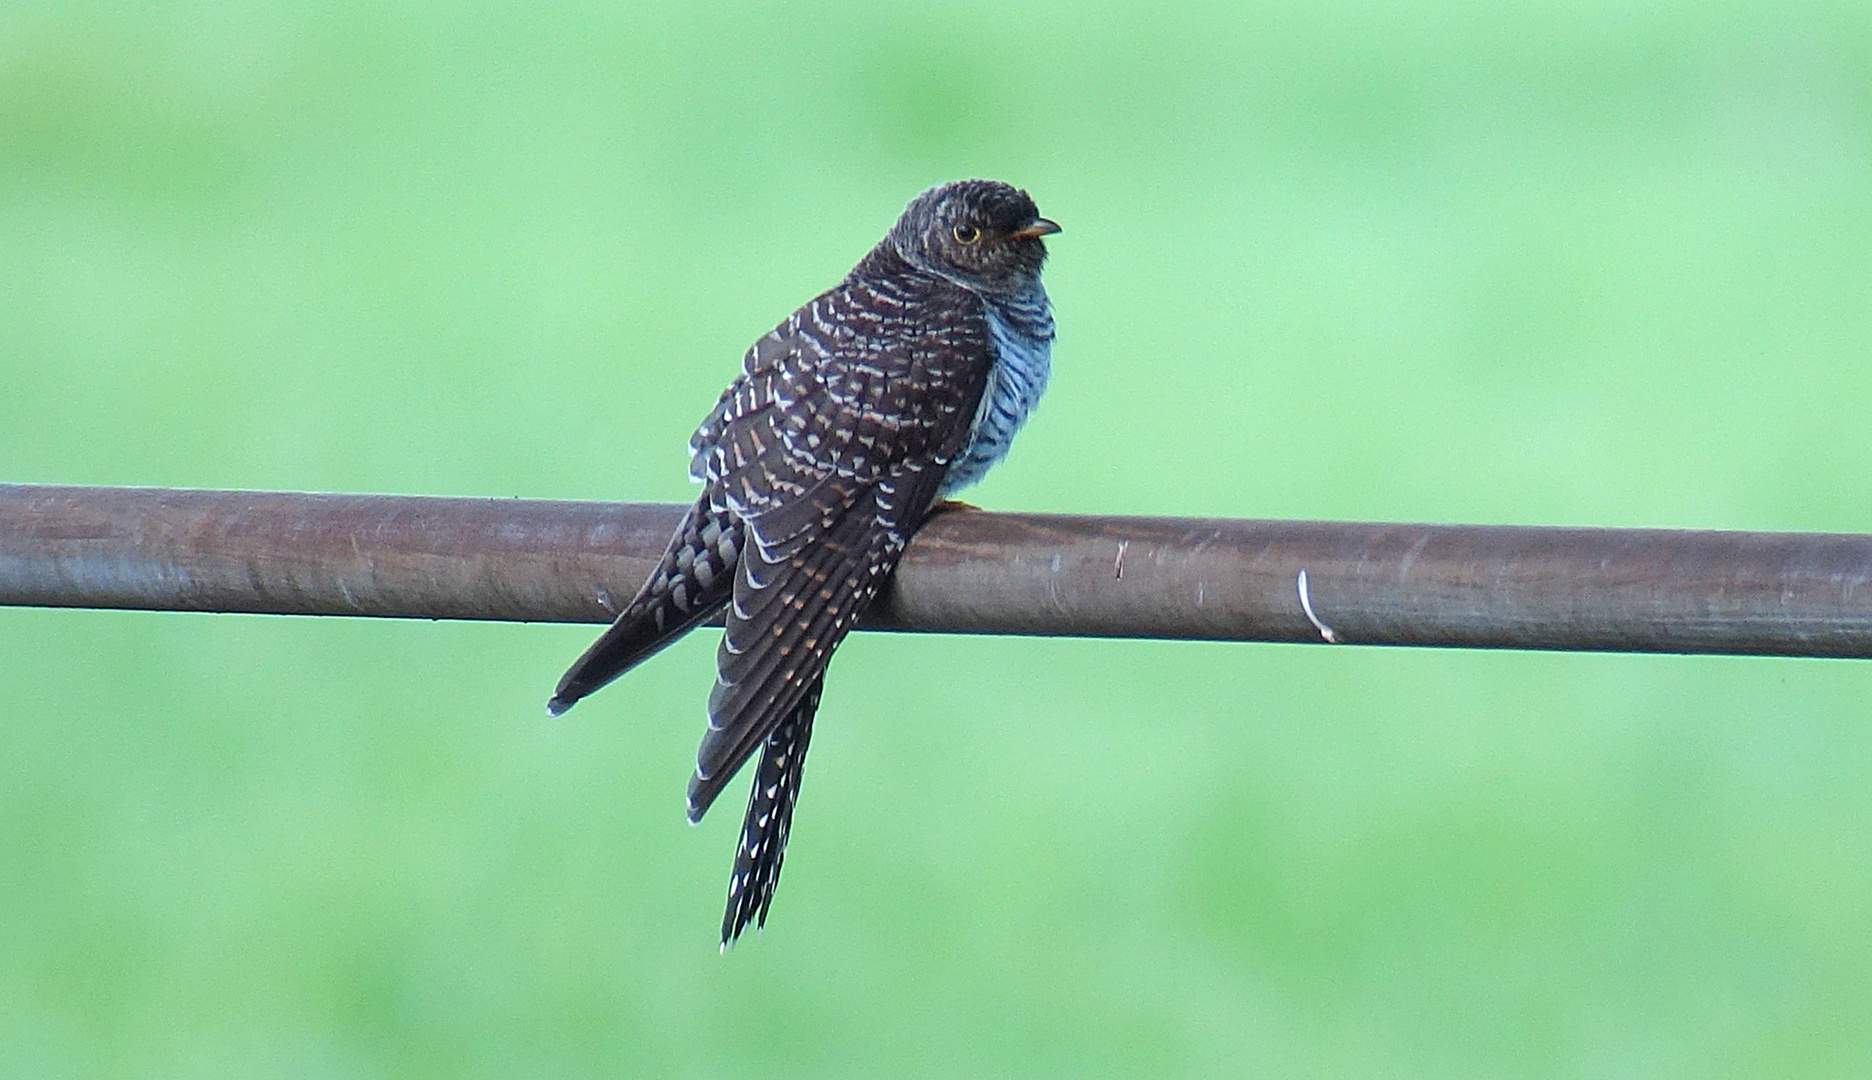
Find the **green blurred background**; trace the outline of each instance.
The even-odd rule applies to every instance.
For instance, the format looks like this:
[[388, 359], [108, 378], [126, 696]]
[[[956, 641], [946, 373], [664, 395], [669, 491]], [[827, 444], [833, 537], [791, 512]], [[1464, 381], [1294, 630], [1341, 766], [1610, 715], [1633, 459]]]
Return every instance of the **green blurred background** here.
[[[1006, 464], [970, 497], [991, 508], [1128, 513], [1872, 531], [1872, 14], [1864, 4], [1162, 4], [1095, 10], [1039, 3], [713, 5], [34, 4], [0, 10], [0, 478], [13, 481], [685, 500], [685, 440], [754, 337], [845, 271], [924, 185], [971, 174], [1019, 182], [1064, 226], [1048, 275], [1061, 329], [1052, 391]], [[540, 705], [592, 628], [0, 610], [0, 1060], [5, 1077], [1867, 1076], [1872, 1054], [1872, 664], [862, 635], [839, 653], [773, 924], [724, 959], [714, 945], [741, 795], [696, 830], [681, 815], [714, 646], [701, 634], [557, 722]]]

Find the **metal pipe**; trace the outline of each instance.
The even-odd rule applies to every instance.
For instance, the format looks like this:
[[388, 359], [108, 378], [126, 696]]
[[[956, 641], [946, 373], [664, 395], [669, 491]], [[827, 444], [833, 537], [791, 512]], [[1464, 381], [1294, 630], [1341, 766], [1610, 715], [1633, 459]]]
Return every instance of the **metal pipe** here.
[[[936, 516], [913, 540], [892, 588], [869, 613], [868, 628], [950, 632], [1658, 652], [1872, 657], [1872, 535], [1102, 517], [954, 511]], [[547, 621], [606, 622], [649, 572], [683, 509], [677, 505], [229, 491], [0, 485], [0, 604], [45, 606]]]

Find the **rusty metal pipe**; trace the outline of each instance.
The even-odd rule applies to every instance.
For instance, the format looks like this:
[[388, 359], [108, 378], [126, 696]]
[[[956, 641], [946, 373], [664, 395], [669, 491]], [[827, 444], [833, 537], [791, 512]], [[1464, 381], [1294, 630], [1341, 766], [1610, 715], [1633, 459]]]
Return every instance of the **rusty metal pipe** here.
[[[1101, 517], [960, 511], [939, 515], [912, 541], [894, 586], [869, 613], [868, 628], [950, 632], [1658, 652], [1872, 657], [1872, 535]], [[0, 604], [400, 617], [605, 622], [646, 576], [683, 508], [676, 505], [232, 491], [0, 485]]]

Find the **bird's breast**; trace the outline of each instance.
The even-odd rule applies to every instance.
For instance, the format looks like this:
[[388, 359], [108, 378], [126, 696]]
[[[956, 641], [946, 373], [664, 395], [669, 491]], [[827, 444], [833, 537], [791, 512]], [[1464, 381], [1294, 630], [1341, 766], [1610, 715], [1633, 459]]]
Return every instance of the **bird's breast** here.
[[949, 467], [939, 493], [946, 496], [975, 483], [1007, 453], [1013, 439], [1044, 392], [1049, 378], [1052, 319], [1043, 293], [1034, 301], [1004, 309], [992, 303], [984, 305], [994, 357], [987, 386], [972, 422], [966, 442]]

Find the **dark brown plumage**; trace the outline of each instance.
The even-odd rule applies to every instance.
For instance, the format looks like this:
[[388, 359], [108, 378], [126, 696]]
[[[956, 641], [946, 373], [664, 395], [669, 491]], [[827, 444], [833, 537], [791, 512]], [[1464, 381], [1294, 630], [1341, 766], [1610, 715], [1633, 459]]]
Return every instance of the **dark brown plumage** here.
[[566, 673], [548, 707], [556, 715], [724, 607], [727, 613], [705, 733], [689, 790], [689, 817], [699, 820], [745, 760], [764, 746], [741, 837], [723, 929], [724, 948], [751, 921], [764, 922], [782, 859], [809, 735], [829, 656], [882, 586], [938, 496], [972, 481], [1000, 456], [1044, 384], [1053, 322], [1038, 275], [1046, 254], [1040, 238], [1057, 230], [1021, 191], [993, 181], [963, 181], [934, 188], [915, 199], [888, 235], [839, 284], [802, 307], [748, 350], [743, 369], [691, 439], [692, 473], [704, 489], [650, 580], [610, 628]]

